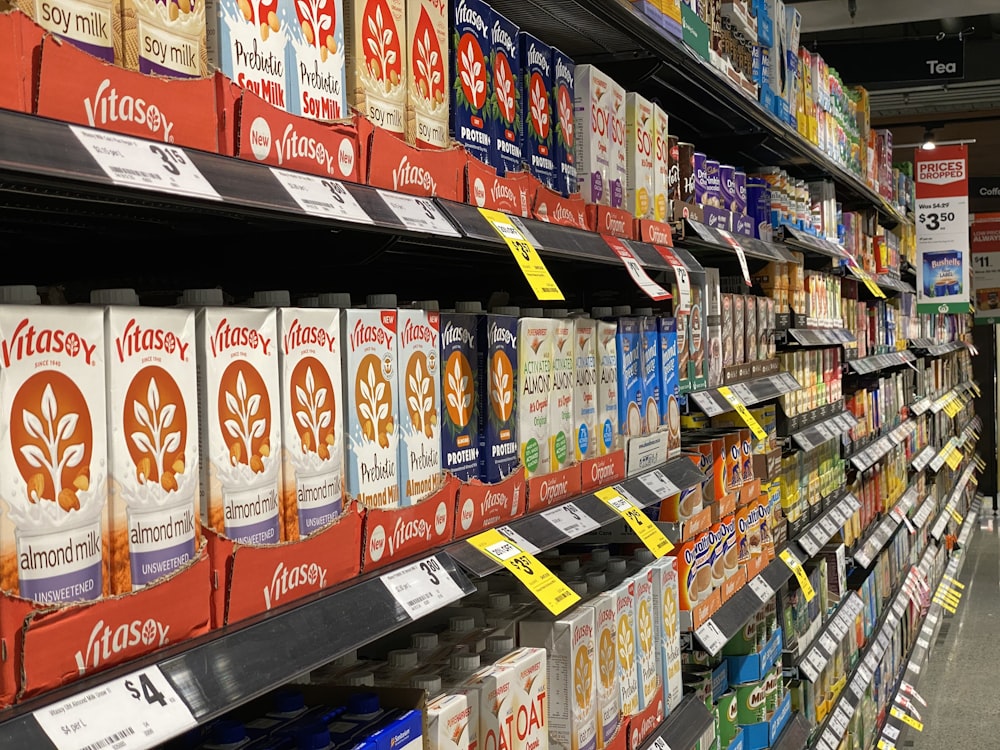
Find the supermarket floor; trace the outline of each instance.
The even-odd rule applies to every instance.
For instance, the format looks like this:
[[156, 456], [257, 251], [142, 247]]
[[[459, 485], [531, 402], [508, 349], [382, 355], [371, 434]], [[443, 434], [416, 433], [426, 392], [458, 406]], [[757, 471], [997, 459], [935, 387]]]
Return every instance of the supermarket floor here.
[[911, 750], [939, 750], [946, 748], [997, 747], [996, 722], [1000, 717], [1000, 703], [997, 699], [997, 671], [1000, 666], [1000, 518], [993, 517], [991, 501], [986, 500], [979, 526], [971, 540], [960, 579], [966, 585], [958, 613], [945, 619], [927, 665], [916, 687], [928, 704], [926, 709], [918, 705], [924, 725], [922, 734], [909, 729], [897, 746]]

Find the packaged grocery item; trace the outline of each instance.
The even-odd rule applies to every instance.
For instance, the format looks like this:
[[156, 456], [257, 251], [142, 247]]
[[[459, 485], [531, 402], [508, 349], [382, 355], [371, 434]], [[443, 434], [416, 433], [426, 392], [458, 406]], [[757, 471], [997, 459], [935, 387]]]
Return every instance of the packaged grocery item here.
[[552, 388], [552, 356], [555, 321], [550, 319], [524, 317], [518, 320], [517, 329], [518, 393], [518, 436], [521, 460], [529, 476], [546, 474], [551, 471], [550, 413], [549, 404]]
[[710, 561], [712, 548], [707, 530], [696, 537], [677, 546], [670, 554], [676, 557], [677, 561], [679, 600], [679, 610], [690, 611], [699, 603], [709, 597], [712, 592], [712, 579]]
[[407, 53], [406, 131], [408, 141], [421, 148], [446, 148], [449, 144], [450, 67], [446, 59], [449, 53], [449, 5], [435, 0], [406, 0], [406, 31]]
[[575, 71], [574, 128], [576, 135], [577, 189], [586, 202], [610, 206], [611, 157], [608, 102], [610, 98], [611, 79], [592, 65], [577, 65]]
[[343, 0], [306, 0], [294, 3], [294, 21], [288, 28], [288, 82], [290, 93], [288, 110], [294, 114], [319, 120], [329, 121], [348, 117]]
[[[112, 23], [113, 35], [120, 33], [124, 67], [144, 73], [181, 78], [194, 78], [206, 75], [208, 68], [208, 54], [206, 44], [206, 5], [201, 3], [179, 2], [158, 3], [151, 0], [122, 0], [117, 10], [122, 15]], [[42, 18], [55, 19], [51, 7], [42, 6]], [[92, 18], [91, 31], [96, 31], [98, 40], [102, 35], [101, 25]], [[71, 26], [79, 33], [83, 30], [82, 17]]]
[[494, 140], [492, 119], [489, 113], [490, 91], [488, 65], [493, 56], [491, 37], [495, 11], [483, 0], [457, 0], [453, 7], [452, 31], [455, 51], [450, 55], [451, 79], [456, 83], [451, 88], [451, 130], [453, 138], [472, 156], [484, 163], [490, 163], [493, 158]]
[[527, 32], [522, 31], [519, 36], [521, 54], [523, 122], [522, 149], [523, 158], [532, 174], [547, 187], [554, 190], [558, 189], [558, 177], [553, 156], [554, 128], [551, 94], [554, 80], [552, 47]]
[[[618, 365], [617, 342], [617, 323], [605, 320], [596, 320], [596, 342], [598, 361], [599, 382], [597, 394], [597, 433], [595, 437], [599, 455], [605, 455], [621, 447], [621, 433], [618, 406]], [[609, 318], [611, 310], [594, 309], [595, 318], [606, 311]]]
[[659, 362], [658, 378], [660, 394], [660, 424], [666, 429], [668, 437], [668, 451], [671, 456], [679, 454], [681, 445], [680, 424], [680, 394], [678, 372], [677, 339], [677, 319], [661, 317], [657, 319], [658, 328]]
[[626, 130], [626, 89], [612, 79], [610, 89], [608, 104], [608, 125], [610, 137], [610, 205], [614, 208], [625, 208], [628, 175]]
[[[205, 11], [208, 65], [220, 70], [231, 80], [278, 108], [287, 110], [290, 105], [286, 55], [289, 19], [280, 0], [271, 0], [255, 5], [227, 0], [205, 0]], [[196, 11], [197, 3], [190, 7]]]
[[671, 194], [671, 177], [670, 138], [668, 128], [669, 121], [666, 112], [657, 104], [653, 104], [653, 190], [652, 205], [653, 217], [656, 221], [663, 222], [668, 221], [669, 217]]
[[440, 313], [441, 343], [441, 390], [442, 396], [441, 427], [442, 467], [463, 481], [479, 477], [479, 451], [477, 431], [479, 419], [481, 381], [482, 373], [478, 366], [479, 346], [478, 316], [484, 314], [480, 302], [456, 302], [455, 313]]
[[640, 356], [641, 400], [642, 408], [641, 417], [643, 434], [650, 434], [657, 431], [660, 424], [661, 404], [663, 396], [660, 384], [662, 370], [660, 356], [660, 347], [658, 318], [651, 315], [644, 315], [639, 319], [640, 335]]
[[475, 703], [474, 713], [478, 714], [476, 747], [480, 750], [500, 750], [512, 747], [512, 728], [515, 716], [516, 672], [508, 666], [492, 665], [480, 670], [469, 677], [465, 682], [462, 688], [468, 696], [470, 704]]
[[653, 562], [650, 567], [653, 578], [654, 647], [656, 660], [656, 670], [663, 689], [664, 698], [668, 711], [678, 706], [683, 696], [683, 688], [681, 674], [680, 632], [678, 602], [677, 558], [667, 555]]
[[406, 27], [406, 0], [344, 0], [345, 25], [348, 29], [345, 48], [345, 58], [347, 62], [347, 97], [349, 105], [362, 114], [376, 126], [403, 137], [406, 124], [406, 103], [409, 54], [404, 48]]
[[[551, 387], [549, 397], [549, 439], [550, 471], [554, 472], [565, 468], [574, 462], [576, 453], [573, 447], [575, 440], [574, 426], [575, 356], [575, 328], [574, 321], [566, 317], [554, 317], [553, 322], [553, 330], [551, 342], [552, 360]], [[558, 314], [567, 313], [564, 309]]]
[[484, 482], [497, 483], [511, 474], [520, 461], [518, 433], [518, 419], [520, 396], [518, 376], [519, 370], [519, 353], [517, 342], [519, 308], [513, 307], [500, 307], [490, 313], [479, 317], [478, 331], [481, 344], [477, 360], [477, 369], [481, 376], [479, 420], [479, 445], [480, 477]]
[[[633, 716], [639, 709], [639, 689], [638, 666], [636, 662], [635, 589], [634, 580], [625, 580], [609, 591], [615, 602], [616, 609], [615, 622], [618, 665], [618, 679], [622, 716]], [[613, 568], [609, 560], [609, 572]]]
[[[520, 34], [518, 26], [494, 10], [491, 30], [492, 92], [487, 91], [487, 101], [496, 101], [496, 113], [490, 116], [494, 147], [491, 156], [491, 163], [501, 175], [511, 172], [519, 172], [524, 169], [524, 135], [526, 101], [523, 97], [521, 81], [522, 69]], [[484, 73], [485, 78], [489, 81], [489, 76]]]
[[573, 354], [575, 371], [573, 401], [573, 426], [571, 432], [571, 439], [575, 449], [575, 457], [577, 462], [599, 456], [602, 437], [599, 431], [598, 392], [601, 386], [599, 380], [600, 366], [598, 360], [598, 322], [589, 318], [577, 318], [572, 321], [573, 329]]
[[427, 728], [426, 745], [431, 750], [470, 750], [470, 723], [472, 716], [472, 710], [469, 705], [468, 697], [463, 693], [458, 694], [444, 694], [432, 698], [426, 705]]
[[[686, 317], [689, 326], [687, 340], [689, 357], [688, 366], [690, 383], [692, 390], [700, 390], [706, 388], [708, 384], [705, 357], [705, 335], [706, 317], [704, 288], [695, 284], [691, 289], [691, 307], [689, 313]], [[680, 346], [680, 336], [678, 342]]]
[[557, 174], [557, 190], [566, 197], [577, 192], [576, 141], [575, 114], [575, 65], [572, 59], [558, 49], [553, 48], [553, 59], [554, 81], [552, 92], [553, 105], [555, 161]]
[[597, 716], [599, 725], [597, 735], [599, 748], [606, 747], [615, 736], [621, 720], [621, 702], [622, 698], [619, 686], [619, 676], [617, 642], [617, 600], [613, 593], [606, 591], [607, 577], [604, 573], [605, 583], [601, 591], [588, 600], [587, 604], [593, 607], [595, 615], [595, 657], [597, 668]]
[[642, 401], [642, 380], [641, 357], [642, 338], [639, 319], [631, 317], [620, 317], [617, 322], [617, 358], [618, 412], [619, 428], [622, 435], [631, 436], [642, 434], [644, 422], [643, 413], [639, 406]]
[[547, 750], [549, 743], [548, 712], [549, 712], [547, 655], [543, 648], [521, 648], [510, 653], [498, 662], [498, 666], [509, 667], [514, 674], [514, 717], [511, 750]]
[[398, 314], [398, 391], [400, 400], [406, 407], [406, 416], [399, 421], [399, 481], [401, 492], [400, 505], [413, 505], [438, 488], [441, 480], [441, 448], [439, 423], [440, 405], [440, 336], [439, 313], [433, 310], [411, 309], [399, 309]]
[[655, 632], [656, 626], [653, 603], [654, 573], [653, 568], [646, 566], [634, 578], [634, 620], [636, 632], [635, 645], [639, 692], [639, 711], [644, 710], [653, 700], [660, 682], [656, 666]]
[[625, 206], [633, 216], [642, 219], [650, 219], [654, 218], [655, 170], [655, 123], [653, 105], [641, 95], [631, 91], [626, 94], [625, 104], [626, 114], [626, 201]]

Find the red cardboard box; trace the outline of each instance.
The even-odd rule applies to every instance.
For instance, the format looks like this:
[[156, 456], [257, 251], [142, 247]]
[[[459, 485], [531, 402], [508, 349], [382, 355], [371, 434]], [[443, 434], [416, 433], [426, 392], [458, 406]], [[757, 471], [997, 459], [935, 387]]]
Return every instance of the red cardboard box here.
[[533, 511], [552, 506], [570, 498], [581, 494], [581, 469], [580, 464], [573, 464], [565, 469], [546, 475], [533, 477], [528, 480], [528, 510]]
[[629, 750], [637, 750], [664, 721], [664, 712], [663, 689], [661, 684], [652, 698], [647, 704], [646, 708], [637, 714], [633, 715], [629, 720], [628, 744]]
[[586, 208], [587, 228], [591, 231], [627, 239], [634, 239], [634, 218], [627, 210], [592, 204], [587, 204]]
[[673, 247], [672, 230], [669, 224], [643, 219], [635, 219], [634, 224], [634, 229], [635, 237], [640, 240], [647, 243], [671, 248]]
[[34, 87], [40, 61], [40, 50], [44, 31], [22, 12], [16, 10], [0, 14], [0, 69], [3, 73], [0, 77], [0, 108], [30, 113], [33, 109]]
[[586, 214], [586, 204], [578, 194], [567, 198], [541, 185], [536, 192], [535, 202], [533, 210], [533, 217], [538, 220], [549, 223], [573, 227], [584, 230], [589, 230]]
[[603, 456], [581, 462], [581, 492], [585, 493], [600, 488], [608, 486], [625, 479], [626, 473], [625, 454], [622, 449]]
[[516, 470], [505, 480], [496, 484], [485, 484], [477, 480], [461, 484], [458, 491], [458, 501], [456, 507], [456, 522], [454, 534], [457, 539], [476, 533], [492, 527], [505, 524], [523, 514], [527, 506], [526, 497], [526, 486], [523, 471]]
[[[394, 135], [380, 128], [372, 128], [369, 142], [359, 150], [366, 159], [364, 172], [371, 186], [419, 196], [436, 197], [464, 203], [465, 193], [465, 176], [468, 157], [464, 149], [460, 147], [448, 149], [420, 149], [409, 145]], [[358, 127], [359, 138], [364, 138], [365, 129]]]
[[525, 172], [513, 172], [499, 178], [493, 168], [473, 158], [469, 158], [467, 169], [467, 193], [466, 202], [477, 207], [500, 211], [525, 218], [530, 218], [535, 199], [535, 195], [541, 184], [536, 178]]

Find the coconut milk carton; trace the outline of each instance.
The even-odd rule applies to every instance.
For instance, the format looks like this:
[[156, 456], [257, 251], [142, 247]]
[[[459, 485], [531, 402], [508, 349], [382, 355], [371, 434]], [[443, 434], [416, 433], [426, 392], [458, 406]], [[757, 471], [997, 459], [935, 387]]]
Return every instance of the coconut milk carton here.
[[683, 696], [681, 664], [676, 558], [668, 555], [658, 559], [650, 566], [653, 576], [653, 610], [655, 622], [654, 643], [658, 676], [663, 686], [665, 703], [670, 711], [679, 704]]
[[[4, 512], [0, 522], [3, 588], [22, 597], [51, 604], [96, 599], [108, 593], [108, 516], [106, 419], [103, 310], [14, 304], [0, 306], [0, 400], [5, 416], [0, 427], [0, 471]], [[38, 300], [33, 287], [26, 296]]]
[[406, 35], [408, 55], [407, 126], [407, 140], [421, 148], [446, 148], [449, 144], [449, 107], [450, 99], [448, 26], [449, 22], [449, 3], [441, 0], [406, 0]]
[[293, 3], [295, 18], [288, 30], [288, 82], [290, 90], [289, 111], [297, 115], [328, 121], [348, 117], [343, 0], [297, 0]]
[[401, 137], [405, 135], [408, 51], [404, 46], [406, 0], [344, 0], [344, 9], [347, 28], [345, 55], [347, 62], [347, 97], [349, 105], [366, 117], [375, 125]]
[[610, 138], [610, 205], [615, 208], [623, 208], [626, 204], [626, 192], [629, 179], [627, 157], [627, 126], [626, 89], [615, 81], [611, 81], [608, 103], [609, 110], [608, 119], [608, 126]]
[[522, 318], [518, 320], [517, 337], [518, 379], [518, 426], [517, 430], [521, 460], [529, 476], [548, 474], [552, 471], [550, 431], [550, 404], [552, 388], [554, 320], [538, 318]]
[[635, 592], [635, 580], [628, 579], [609, 591], [615, 602], [616, 611], [615, 620], [618, 667], [618, 677], [621, 709], [624, 716], [634, 715], [638, 711], [640, 697], [639, 693], [638, 666], [636, 661]]
[[187, 0], [172, 0], [162, 3], [151, 0], [121, 0], [121, 33], [123, 37], [124, 67], [149, 74], [186, 78], [198, 77], [208, 74], [208, 62], [206, 40], [206, 3]]
[[547, 750], [549, 743], [548, 717], [549, 707], [547, 676], [547, 661], [545, 649], [540, 648], [519, 648], [497, 662], [498, 666], [508, 666], [514, 674], [514, 717], [511, 750]]
[[593, 65], [577, 65], [575, 71], [574, 127], [576, 136], [577, 189], [586, 202], [604, 205], [610, 205], [611, 153], [608, 103], [610, 99], [612, 80]]
[[490, 37], [491, 45], [491, 65], [492, 81], [491, 98], [495, 103], [495, 113], [492, 119], [492, 127], [494, 146], [490, 162], [500, 175], [510, 172], [518, 172], [524, 169], [525, 98], [521, 81], [522, 71], [520, 31], [519, 27], [494, 10]]
[[280, 109], [288, 109], [290, 105], [286, 50], [289, 18], [288, 9], [278, 0], [205, 0], [206, 37], [209, 63], [211, 67], [219, 69], [232, 81]]
[[658, 430], [660, 423], [661, 400], [663, 396], [660, 384], [660, 347], [657, 318], [653, 316], [644, 316], [639, 319], [640, 333], [640, 353], [642, 420], [642, 434], [650, 434]]
[[626, 115], [626, 164], [627, 168], [626, 207], [634, 217], [651, 220], [654, 216], [655, 148], [655, 122], [653, 105], [642, 96], [634, 92], [627, 92], [625, 101]]
[[441, 338], [440, 357], [442, 405], [441, 424], [442, 468], [464, 481], [479, 477], [478, 415], [480, 408], [481, 372], [478, 365], [478, 326], [476, 313], [461, 311], [454, 313], [440, 313]]
[[194, 558], [199, 528], [199, 476], [197, 362], [195, 347], [195, 314], [184, 309], [149, 309], [115, 304], [105, 308], [106, 360], [108, 403], [107, 418], [111, 520], [112, 589], [116, 594], [136, 590], [180, 568]]
[[642, 378], [642, 334], [639, 318], [624, 317], [618, 319], [617, 330], [617, 393], [619, 428], [622, 435], [633, 436], [642, 434], [645, 422], [643, 417]]
[[488, 106], [491, 99], [490, 73], [489, 66], [492, 55], [491, 34], [494, 15], [489, 5], [481, 0], [455, 0], [452, 28], [451, 80], [455, 83], [451, 88], [451, 120], [453, 137], [473, 156], [483, 163], [490, 163], [493, 151], [493, 128]]
[[620, 448], [621, 444], [618, 402], [618, 378], [617, 323], [597, 320], [595, 345], [597, 350], [599, 380], [597, 394], [597, 427], [595, 438], [599, 455], [606, 455]]
[[617, 600], [611, 593], [602, 592], [587, 603], [595, 609], [595, 660], [597, 665], [598, 745], [603, 748], [613, 739], [621, 721], [621, 697], [619, 685], [616, 620], [617, 614]]
[[398, 411], [398, 363], [397, 348], [398, 318], [393, 295], [380, 295], [369, 301], [369, 309], [349, 309], [342, 311], [343, 362], [346, 444], [345, 478], [347, 494], [365, 506], [372, 508], [392, 508], [400, 506], [400, 493]]
[[668, 122], [668, 114], [657, 104], [653, 104], [653, 140], [654, 144], [653, 159], [653, 188], [652, 207], [653, 217], [656, 221], [665, 222], [669, 219], [670, 156]]
[[566, 318], [553, 320], [552, 351], [552, 372], [549, 402], [550, 468], [552, 472], [559, 471], [575, 461], [574, 434], [575, 349], [574, 338], [575, 330], [574, 321]]
[[284, 507], [296, 510], [285, 519], [289, 538], [305, 537], [330, 525], [343, 511], [344, 415], [342, 376], [342, 355], [341, 311], [335, 308], [278, 308], [280, 336], [282, 441], [282, 490]]
[[551, 94], [554, 82], [552, 48], [534, 36], [523, 31], [519, 34], [522, 77], [523, 122], [522, 153], [531, 173], [550, 189], [558, 190], [558, 180], [554, 158], [554, 131], [555, 127]]
[[571, 434], [577, 462], [598, 456], [601, 439], [598, 416], [599, 365], [597, 354], [597, 322], [588, 318], [578, 318], [573, 321], [574, 329], [573, 341], [575, 370], [573, 408], [574, 419]]
[[524, 403], [519, 396], [519, 349], [517, 344], [518, 328], [517, 308], [500, 308], [496, 312], [479, 316], [478, 334], [481, 344], [477, 358], [477, 370], [481, 375], [479, 396], [480, 400], [478, 437], [479, 443], [480, 477], [486, 483], [498, 483], [514, 471], [520, 460], [518, 422], [519, 414]]
[[398, 313], [398, 397], [405, 410], [400, 409], [399, 440], [399, 482], [402, 490], [401, 505], [411, 505], [425, 497], [440, 486], [441, 466], [439, 416], [440, 410], [440, 371], [439, 354], [440, 340], [439, 313], [435, 311], [400, 309]]
[[555, 80], [553, 86], [553, 112], [555, 123], [555, 160], [558, 184], [557, 191], [567, 196], [577, 191], [575, 106], [575, 65], [572, 59], [556, 48], [553, 48], [553, 67]]

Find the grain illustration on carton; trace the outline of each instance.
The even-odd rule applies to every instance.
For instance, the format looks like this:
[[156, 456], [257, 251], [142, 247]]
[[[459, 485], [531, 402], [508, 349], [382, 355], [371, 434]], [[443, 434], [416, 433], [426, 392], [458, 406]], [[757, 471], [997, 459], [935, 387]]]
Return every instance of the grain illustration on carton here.
[[635, 644], [639, 694], [639, 710], [644, 710], [652, 701], [659, 683], [659, 678], [656, 667], [655, 633], [656, 623], [653, 602], [653, 584], [654, 572], [651, 567], [647, 567], [635, 576], [634, 618], [636, 634]]
[[639, 709], [638, 667], [636, 662], [635, 591], [634, 581], [627, 580], [609, 592], [614, 598], [616, 610], [615, 620], [618, 669], [618, 679], [622, 714], [626, 716], [634, 715]]
[[408, 56], [403, 47], [405, 28], [405, 0], [345, 0], [344, 7], [350, 25], [346, 40], [347, 80], [347, 97], [349, 105], [369, 119], [373, 124], [401, 137], [405, 134], [406, 115], [407, 69]]
[[621, 695], [619, 687], [619, 679], [616, 620], [617, 612], [617, 601], [612, 593], [604, 592], [591, 599], [589, 603], [595, 610], [595, 657], [597, 676], [598, 747], [606, 747], [616, 735], [621, 719]]
[[575, 65], [572, 59], [554, 47], [553, 52], [554, 82], [552, 91], [555, 128], [554, 144], [558, 186], [557, 190], [567, 196], [577, 191], [575, 104]]
[[421, 148], [446, 148], [449, 144], [450, 67], [448, 63], [448, 37], [449, 3], [438, 0], [406, 0], [406, 35], [409, 59], [407, 65], [407, 140]]
[[555, 320], [536, 318], [521, 318], [518, 322], [517, 334], [518, 380], [518, 436], [521, 460], [529, 476], [546, 474], [551, 472], [550, 410], [549, 405], [552, 389], [552, 344], [555, 327]]
[[653, 573], [653, 606], [656, 623], [655, 642], [657, 672], [662, 685], [666, 705], [670, 711], [679, 704], [683, 696], [683, 690], [679, 624], [677, 562], [676, 558], [668, 555], [655, 561], [651, 566]]
[[480, 750], [511, 750], [513, 746], [513, 734], [512, 727], [515, 715], [516, 673], [509, 665], [492, 665], [477, 672], [468, 679], [465, 685], [470, 703], [475, 701], [476, 709], [472, 712], [478, 715], [478, 721], [476, 747]]
[[547, 187], [554, 190], [558, 190], [556, 168], [553, 151], [554, 121], [552, 108], [553, 64], [552, 48], [533, 35], [523, 32], [519, 33], [522, 75], [522, 92], [524, 129], [522, 139], [522, 153], [531, 173]]
[[479, 316], [479, 339], [486, 342], [477, 359], [479, 372], [484, 373], [481, 382], [481, 407], [479, 411], [479, 451], [481, 480], [488, 483], [500, 482], [514, 471], [520, 460], [518, 424], [519, 415], [525, 406], [519, 399], [519, 381], [518, 320], [514, 315], [490, 314]]
[[558, 319], [553, 321], [552, 352], [552, 372], [549, 402], [550, 470], [554, 472], [565, 468], [575, 460], [575, 453], [573, 449], [575, 372], [574, 357], [574, 322], [569, 319]]
[[545, 750], [549, 747], [548, 718], [547, 659], [545, 649], [525, 647], [517, 649], [499, 661], [498, 666], [509, 666], [514, 674], [514, 716], [512, 740], [509, 750]]
[[286, 51], [287, 40], [286, 15], [282, 13], [281, 0], [205, 0], [208, 58], [210, 66], [220, 70], [235, 83], [280, 109], [288, 109], [289, 103]]
[[200, 77], [208, 74], [208, 55], [206, 39], [206, 5], [204, 0], [168, 0], [162, 3], [155, 0], [120, 0], [124, 59], [124, 67], [149, 74], [186, 78]]
[[402, 505], [414, 504], [438, 488], [441, 482], [441, 463], [439, 417], [440, 412], [439, 361], [439, 313], [432, 311], [400, 309], [398, 313], [399, 343], [398, 391], [406, 410], [399, 432], [399, 482], [402, 492], [400, 501]]
[[456, 0], [452, 23], [451, 86], [451, 131], [454, 138], [473, 156], [482, 162], [489, 163], [492, 157], [494, 136], [490, 112], [493, 87], [489, 65], [492, 56], [491, 35], [494, 11], [483, 0]]
[[103, 310], [8, 305], [0, 307], [0, 402], [7, 417], [0, 427], [0, 476], [4, 513], [0, 521], [2, 587], [25, 598], [51, 604], [96, 599], [109, 593], [108, 568], [109, 557]]
[[571, 438], [575, 448], [575, 457], [577, 462], [598, 456], [600, 439], [598, 413], [599, 368], [597, 356], [597, 322], [587, 318], [577, 318], [574, 322], [574, 332], [573, 339], [575, 374], [573, 400], [573, 411], [574, 417]]
[[105, 309], [108, 438], [111, 515], [112, 590], [115, 594], [136, 590], [180, 568], [194, 558], [199, 527], [198, 395], [194, 312], [185, 310], [147, 310], [124, 306], [112, 306]]
[[477, 734], [477, 728], [470, 726], [473, 715], [466, 694], [443, 694], [431, 699], [426, 705], [427, 741], [430, 750], [474, 750], [475, 746], [469, 739]]
[[289, 111], [297, 115], [325, 121], [348, 118], [346, 75], [344, 16], [342, 0], [294, 0], [295, 23], [289, 29], [289, 70], [288, 81], [290, 89]]
[[494, 10], [490, 38], [492, 83], [489, 106], [493, 137], [493, 149], [490, 161], [500, 175], [510, 172], [518, 172], [524, 169], [524, 102], [521, 81], [522, 66], [520, 56], [520, 30], [516, 25]]

